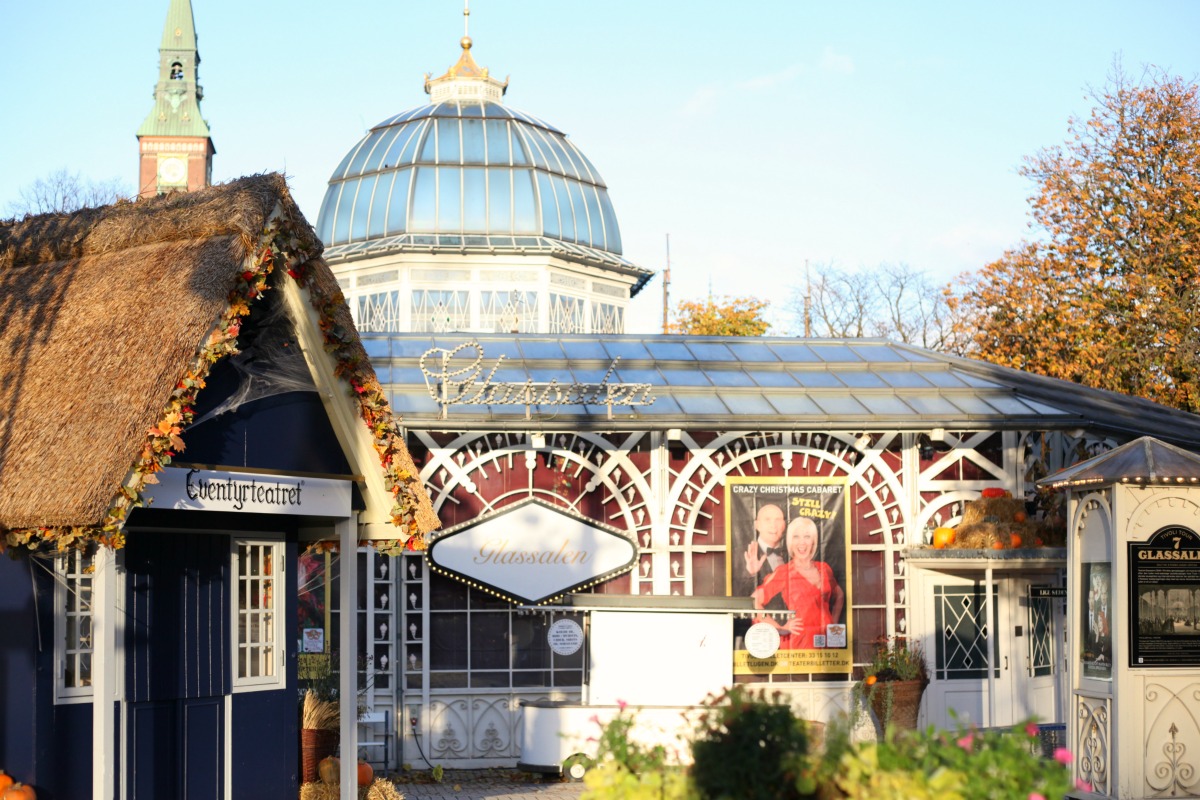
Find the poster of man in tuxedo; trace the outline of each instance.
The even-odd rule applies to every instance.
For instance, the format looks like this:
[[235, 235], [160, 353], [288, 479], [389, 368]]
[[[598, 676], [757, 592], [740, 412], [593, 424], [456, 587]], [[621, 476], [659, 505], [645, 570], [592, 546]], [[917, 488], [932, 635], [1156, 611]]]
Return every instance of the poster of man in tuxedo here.
[[[764, 613], [754, 619], [776, 628], [780, 636], [780, 649], [769, 658], [753, 658], [735, 638], [735, 674], [757, 673], [850, 672], [852, 660], [849, 614], [849, 490], [844, 478], [729, 478], [726, 485], [727, 590], [732, 597], [751, 597], [755, 609], [792, 612], [782, 617]], [[743, 634], [747, 624], [735, 626], [735, 637]]]

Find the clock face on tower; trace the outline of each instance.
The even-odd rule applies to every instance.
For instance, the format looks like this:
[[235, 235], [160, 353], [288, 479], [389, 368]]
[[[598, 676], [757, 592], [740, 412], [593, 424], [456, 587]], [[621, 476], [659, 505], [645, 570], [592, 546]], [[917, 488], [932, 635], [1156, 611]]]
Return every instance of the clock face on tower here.
[[158, 168], [158, 176], [160, 185], [175, 186], [182, 186], [187, 184], [187, 164], [183, 157], [170, 156], [159, 159]]

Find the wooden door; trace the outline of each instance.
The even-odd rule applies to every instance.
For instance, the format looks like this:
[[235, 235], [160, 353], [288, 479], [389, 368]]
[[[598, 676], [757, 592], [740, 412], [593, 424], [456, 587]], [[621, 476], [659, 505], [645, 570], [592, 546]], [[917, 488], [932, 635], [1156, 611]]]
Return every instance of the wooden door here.
[[225, 765], [225, 700], [231, 685], [228, 650], [230, 619], [230, 540], [223, 535], [137, 531], [129, 535], [126, 551], [127, 592], [126, 651], [126, 695], [128, 719], [127, 760], [128, 797], [137, 800], [172, 797], [182, 800], [216, 800], [223, 796]]

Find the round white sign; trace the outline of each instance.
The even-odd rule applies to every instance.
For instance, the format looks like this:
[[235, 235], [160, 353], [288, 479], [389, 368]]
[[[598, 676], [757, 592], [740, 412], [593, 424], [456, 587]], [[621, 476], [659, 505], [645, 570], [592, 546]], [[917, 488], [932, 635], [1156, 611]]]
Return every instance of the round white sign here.
[[552, 651], [557, 655], [568, 656], [578, 652], [583, 643], [583, 632], [579, 623], [571, 619], [559, 619], [550, 626], [547, 633], [547, 641]]
[[758, 622], [751, 626], [747, 631], [744, 638], [746, 649], [753, 658], [764, 659], [772, 656], [779, 650], [780, 636], [777, 628], [765, 622]]

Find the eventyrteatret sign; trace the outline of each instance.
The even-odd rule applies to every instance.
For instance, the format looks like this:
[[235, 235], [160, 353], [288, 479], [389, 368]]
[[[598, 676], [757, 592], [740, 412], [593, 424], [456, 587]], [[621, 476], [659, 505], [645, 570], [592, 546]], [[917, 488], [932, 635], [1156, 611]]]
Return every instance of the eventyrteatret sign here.
[[1146, 543], [1129, 543], [1130, 605], [1132, 618], [1130, 628], [1130, 666], [1134, 668], [1157, 667], [1200, 667], [1200, 535], [1187, 528], [1171, 525], [1156, 532]]

